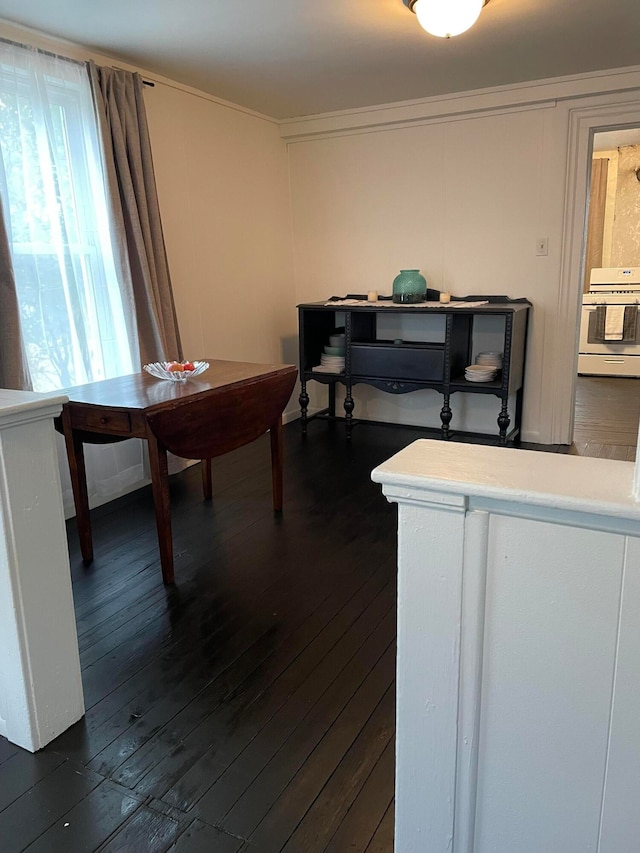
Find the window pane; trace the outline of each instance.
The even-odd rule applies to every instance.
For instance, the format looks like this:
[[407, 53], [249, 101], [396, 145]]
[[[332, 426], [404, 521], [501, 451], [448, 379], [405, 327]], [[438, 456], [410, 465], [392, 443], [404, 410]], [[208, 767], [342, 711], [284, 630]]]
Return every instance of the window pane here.
[[98, 139], [88, 78], [84, 67], [12, 45], [0, 44], [0, 181], [14, 263], [24, 338], [35, 390], [50, 390], [132, 372], [137, 361], [137, 342], [131, 335], [112, 253]]

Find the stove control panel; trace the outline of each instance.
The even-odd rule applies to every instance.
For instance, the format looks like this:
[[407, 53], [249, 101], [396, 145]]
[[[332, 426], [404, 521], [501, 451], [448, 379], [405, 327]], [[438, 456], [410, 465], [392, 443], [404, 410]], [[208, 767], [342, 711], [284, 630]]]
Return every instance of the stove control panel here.
[[590, 292], [624, 293], [640, 291], [640, 267], [619, 268], [595, 268], [591, 270], [590, 281]]

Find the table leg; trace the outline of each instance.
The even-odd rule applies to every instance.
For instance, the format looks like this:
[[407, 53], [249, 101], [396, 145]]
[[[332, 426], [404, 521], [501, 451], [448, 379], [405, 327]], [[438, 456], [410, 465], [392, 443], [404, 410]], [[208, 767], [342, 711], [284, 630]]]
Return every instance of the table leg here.
[[167, 451], [149, 430], [148, 435], [149, 458], [152, 483], [152, 487], [163, 581], [166, 585], [174, 582], [173, 550], [170, 508], [167, 455]]
[[62, 417], [63, 432], [67, 452], [76, 516], [80, 547], [84, 564], [90, 564], [93, 559], [93, 553], [92, 536], [83, 443], [79, 435], [72, 429], [69, 412], [63, 406]]
[[212, 478], [211, 459], [201, 459], [201, 467], [203, 490], [203, 495], [205, 500], [212, 500]]
[[273, 507], [275, 512], [281, 512], [283, 505], [283, 464], [282, 441], [282, 422], [280, 417], [270, 428], [271, 452], [272, 477]]
[[331, 418], [335, 418], [336, 410], [335, 408], [336, 404], [336, 382], [331, 382], [328, 387], [328, 412]]

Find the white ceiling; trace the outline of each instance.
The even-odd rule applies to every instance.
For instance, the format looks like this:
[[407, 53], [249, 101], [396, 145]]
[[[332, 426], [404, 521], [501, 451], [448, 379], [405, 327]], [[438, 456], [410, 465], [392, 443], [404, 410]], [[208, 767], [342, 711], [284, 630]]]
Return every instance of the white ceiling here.
[[594, 134], [593, 147], [593, 151], [608, 151], [623, 146], [640, 145], [640, 128], [634, 128], [632, 129], [608, 131]]
[[88, 0], [0, 0], [0, 17], [69, 40], [275, 118], [284, 118], [360, 107], [545, 78], [640, 64], [640, 0], [491, 0], [473, 29], [456, 38], [441, 41], [426, 34], [401, 0], [111, 0], [107, 3]]

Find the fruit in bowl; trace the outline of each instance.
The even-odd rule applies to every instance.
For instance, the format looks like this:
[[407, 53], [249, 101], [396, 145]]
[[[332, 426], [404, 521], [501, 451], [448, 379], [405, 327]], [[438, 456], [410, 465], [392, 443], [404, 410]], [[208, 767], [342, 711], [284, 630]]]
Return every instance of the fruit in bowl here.
[[209, 368], [209, 363], [200, 361], [172, 361], [168, 362], [158, 362], [144, 365], [143, 369], [148, 373], [156, 378], [182, 382], [189, 378], [199, 375]]

